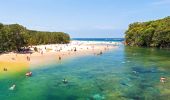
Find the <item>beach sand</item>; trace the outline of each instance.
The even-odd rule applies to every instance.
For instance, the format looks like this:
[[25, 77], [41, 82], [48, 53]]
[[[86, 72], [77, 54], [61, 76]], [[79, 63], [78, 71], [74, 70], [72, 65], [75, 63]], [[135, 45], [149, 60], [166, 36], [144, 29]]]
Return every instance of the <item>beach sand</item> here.
[[[0, 74], [8, 72], [16, 72], [21, 71], [30, 67], [30, 65], [37, 65], [45, 63], [56, 60], [57, 61], [62, 60], [69, 57], [75, 56], [92, 55], [101, 55], [99, 54], [109, 50], [117, 48], [119, 46], [115, 46], [118, 45], [114, 43], [110, 44], [112, 43], [95, 42], [91, 42], [83, 41], [84, 42], [78, 41], [72, 41], [71, 43], [67, 44], [57, 44], [43, 45], [33, 46], [30, 48], [34, 51], [33, 52], [32, 54], [19, 54], [15, 53], [1, 54], [0, 57]], [[34, 50], [35, 46], [38, 50], [36, 53]], [[4, 71], [4, 68], [8, 69], [6, 70], [8, 71]]]
[[[2, 74], [6, 74], [7, 72], [10, 73], [20, 72], [20, 71], [28, 69], [28, 63], [22, 62], [16, 61], [18, 62], [10, 62], [4, 61], [0, 61], [0, 76]], [[5, 72], [4, 69], [7, 69]]]

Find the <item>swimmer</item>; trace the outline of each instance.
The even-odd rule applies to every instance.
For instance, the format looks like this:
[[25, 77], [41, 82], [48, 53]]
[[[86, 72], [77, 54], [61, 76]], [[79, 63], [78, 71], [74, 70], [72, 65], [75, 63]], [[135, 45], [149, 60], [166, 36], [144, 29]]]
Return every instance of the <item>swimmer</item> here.
[[166, 81], [165, 82], [166, 78], [165, 77], [161, 77], [160, 80], [160, 82], [165, 83]]
[[32, 72], [27, 72], [25, 75], [29, 77], [32, 76]]
[[68, 82], [64, 77], [63, 82], [65, 84], [69, 83]]
[[8, 89], [10, 90], [14, 90], [16, 86], [15, 84], [13, 85]]

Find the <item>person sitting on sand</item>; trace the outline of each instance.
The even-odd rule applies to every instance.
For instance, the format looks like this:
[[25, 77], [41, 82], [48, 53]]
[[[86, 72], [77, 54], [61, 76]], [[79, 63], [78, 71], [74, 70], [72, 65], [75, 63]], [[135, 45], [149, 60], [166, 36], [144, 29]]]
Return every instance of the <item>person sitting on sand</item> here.
[[13, 60], [15, 60], [15, 58], [10, 58]]
[[4, 71], [7, 71], [7, 68], [4, 68]]
[[74, 50], [76, 52], [77, 51], [76, 46]]

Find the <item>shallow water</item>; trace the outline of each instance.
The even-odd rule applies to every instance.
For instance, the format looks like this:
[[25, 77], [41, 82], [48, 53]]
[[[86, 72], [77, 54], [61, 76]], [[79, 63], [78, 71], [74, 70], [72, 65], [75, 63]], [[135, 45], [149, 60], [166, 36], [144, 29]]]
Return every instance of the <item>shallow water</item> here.
[[[24, 77], [25, 71], [16, 74], [11, 76], [1, 76], [0, 81], [0, 100], [168, 100], [170, 97], [170, 51], [166, 50], [155, 49], [147, 48], [140, 48], [124, 47], [122, 46], [116, 50], [109, 51], [100, 56], [94, 56], [94, 55], [79, 57], [75, 57], [62, 61], [57, 64], [59, 62], [50, 63], [52, 64], [40, 65], [43, 67], [35, 68], [32, 66], [29, 70], [33, 71], [33, 77]], [[166, 77], [167, 79], [166, 83], [160, 83], [160, 76]], [[16, 84], [15, 90], [11, 91], [8, 88], [14, 84]], [[65, 77], [68, 81], [65, 85], [62, 81]]]

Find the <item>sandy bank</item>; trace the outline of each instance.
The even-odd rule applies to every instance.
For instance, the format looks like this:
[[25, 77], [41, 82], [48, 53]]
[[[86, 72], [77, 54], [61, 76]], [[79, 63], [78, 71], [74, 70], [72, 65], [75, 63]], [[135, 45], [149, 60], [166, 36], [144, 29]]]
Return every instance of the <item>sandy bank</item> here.
[[[117, 48], [119, 46], [115, 46], [118, 44], [112, 43], [107, 44], [96, 42], [98, 43], [92, 42], [88, 42], [82, 41], [84, 42], [78, 41], [73, 41], [69, 44], [56, 44], [44, 45], [32, 46], [31, 48], [33, 52], [32, 54], [20, 54], [12, 53], [4, 54], [0, 55], [0, 73], [2, 73], [4, 72], [4, 68], [7, 68], [8, 72], [19, 71], [23, 69], [26, 69], [30, 67], [30, 65], [34, 65], [39, 64], [48, 63], [51, 61], [57, 61], [62, 60], [69, 57], [76, 56], [88, 55], [91, 54], [96, 55], [100, 55], [100, 53], [102, 53], [108, 50]], [[36, 53], [34, 50], [35, 46], [36, 47], [38, 51]]]

